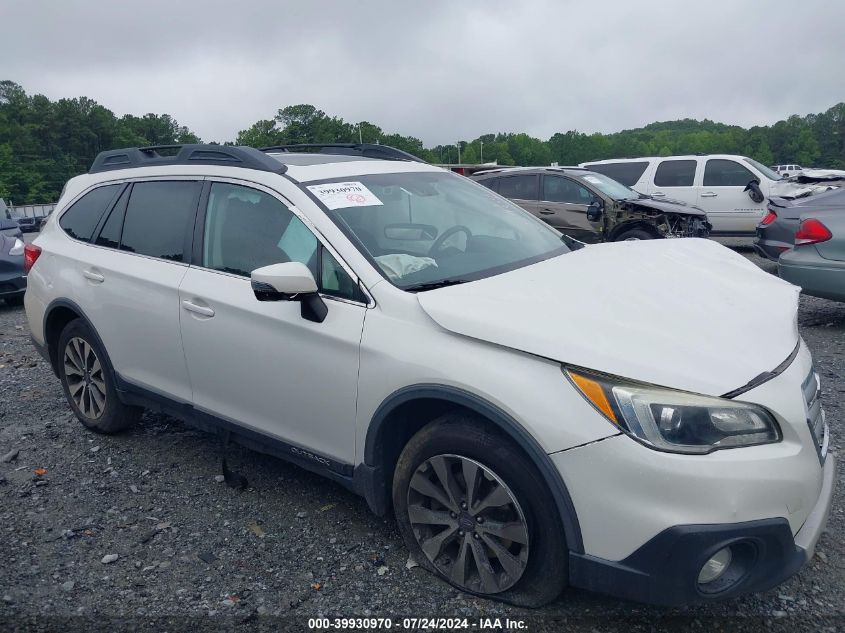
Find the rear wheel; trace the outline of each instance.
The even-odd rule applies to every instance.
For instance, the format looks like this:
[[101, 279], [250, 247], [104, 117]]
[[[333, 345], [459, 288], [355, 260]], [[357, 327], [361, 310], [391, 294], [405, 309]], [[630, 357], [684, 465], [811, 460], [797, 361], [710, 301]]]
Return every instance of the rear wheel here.
[[542, 478], [528, 459], [516, 446], [481, 420], [458, 414], [449, 414], [425, 426], [408, 442], [397, 463], [393, 485], [393, 502], [398, 525], [406, 544], [419, 564], [461, 590], [523, 606], [539, 606], [553, 600], [566, 585], [568, 552], [559, 515], [549, 509], [551, 497]]
[[66, 325], [59, 338], [58, 349], [59, 376], [67, 399], [76, 416], [86, 427], [97, 432], [109, 434], [124, 430], [134, 425], [140, 419], [143, 409], [127, 406], [119, 400], [115, 389], [112, 369], [108, 356], [87, 324], [79, 318]]

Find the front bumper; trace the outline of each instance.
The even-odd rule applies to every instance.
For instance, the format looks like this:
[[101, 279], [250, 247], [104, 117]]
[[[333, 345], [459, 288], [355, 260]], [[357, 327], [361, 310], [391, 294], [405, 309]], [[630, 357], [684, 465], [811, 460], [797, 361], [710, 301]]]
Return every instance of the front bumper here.
[[[570, 553], [570, 585], [640, 602], [670, 606], [727, 599], [746, 593], [765, 591], [781, 583], [796, 573], [812, 556], [830, 514], [835, 478], [835, 456], [829, 453], [823, 471], [823, 482], [818, 500], [800, 530], [793, 536], [786, 518], [775, 518], [720, 525], [681, 525], [664, 530], [621, 561], [610, 561], [585, 554]], [[731, 547], [735, 556], [723, 578], [734, 582], [724, 586], [713, 584], [722, 590], [704, 591], [697, 581], [701, 568], [710, 557], [724, 547]]]

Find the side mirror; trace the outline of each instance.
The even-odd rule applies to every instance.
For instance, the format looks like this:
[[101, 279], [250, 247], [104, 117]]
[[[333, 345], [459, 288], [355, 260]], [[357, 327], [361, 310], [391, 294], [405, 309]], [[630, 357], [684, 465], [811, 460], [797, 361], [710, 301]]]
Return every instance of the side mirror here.
[[328, 312], [328, 308], [318, 293], [318, 288], [315, 280], [309, 268], [300, 262], [288, 262], [266, 266], [251, 272], [251, 287], [258, 301], [297, 301], [301, 303], [301, 313], [303, 318], [320, 323], [324, 321]]
[[587, 220], [591, 222], [596, 222], [600, 221], [602, 215], [604, 210], [604, 204], [602, 200], [598, 198], [594, 198], [588, 207], [586, 213]]
[[744, 189], [748, 194], [752, 201], [756, 203], [762, 203], [764, 199], [764, 196], [761, 189], [759, 185], [760, 183], [756, 179], [749, 182]]

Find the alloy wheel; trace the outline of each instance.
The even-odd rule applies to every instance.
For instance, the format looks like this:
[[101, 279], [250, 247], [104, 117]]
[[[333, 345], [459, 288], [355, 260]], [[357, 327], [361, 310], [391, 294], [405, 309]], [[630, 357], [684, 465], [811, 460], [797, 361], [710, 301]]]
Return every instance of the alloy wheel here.
[[464, 589], [483, 594], [495, 594], [509, 589], [522, 577], [528, 561], [529, 545], [528, 527], [522, 510], [515, 496], [505, 483], [489, 468], [472, 459], [456, 455], [444, 454], [429, 458], [418, 467], [411, 478], [408, 491], [408, 515], [416, 540], [429, 561], [454, 584]]
[[78, 336], [69, 340], [65, 348], [63, 360], [65, 377], [70, 395], [79, 410], [87, 417], [91, 419], [97, 419], [104, 413], [106, 402], [106, 385], [102, 365], [93, 348], [88, 342]]

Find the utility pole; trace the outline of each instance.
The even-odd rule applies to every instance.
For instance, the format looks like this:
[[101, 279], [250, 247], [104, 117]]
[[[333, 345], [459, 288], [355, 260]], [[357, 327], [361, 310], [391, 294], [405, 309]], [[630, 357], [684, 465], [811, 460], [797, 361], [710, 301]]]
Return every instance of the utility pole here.
[[457, 159], [457, 164], [459, 164], [461, 163], [460, 152], [460, 141], [459, 141], [456, 143], [457, 151], [458, 158]]
[[483, 163], [483, 141], [480, 140], [480, 163], [484, 164]]
[[362, 129], [360, 121], [358, 125], [359, 139], [359, 143], [363, 144], [362, 135]]

